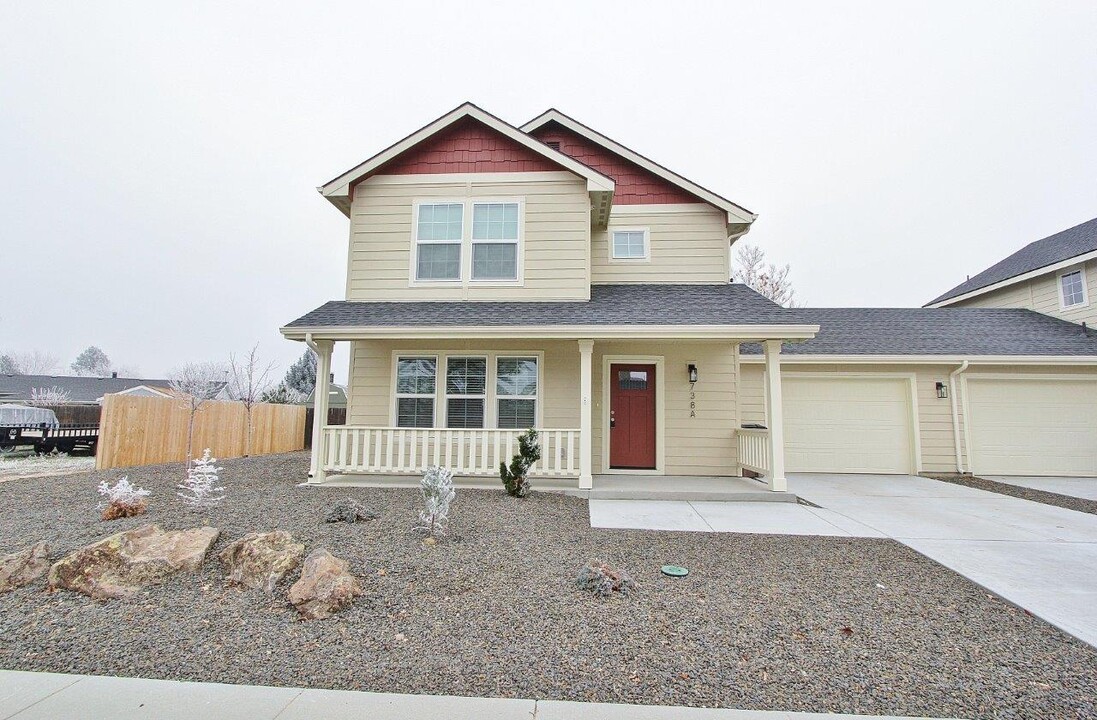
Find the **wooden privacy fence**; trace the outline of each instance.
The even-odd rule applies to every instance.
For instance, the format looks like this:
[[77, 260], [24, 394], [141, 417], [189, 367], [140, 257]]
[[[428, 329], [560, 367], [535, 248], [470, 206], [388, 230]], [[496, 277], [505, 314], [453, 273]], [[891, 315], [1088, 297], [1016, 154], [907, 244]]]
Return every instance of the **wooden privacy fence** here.
[[[96, 467], [100, 469], [185, 461], [189, 410], [180, 399], [106, 395], [103, 402]], [[197, 457], [207, 447], [217, 459], [240, 457], [245, 454], [246, 410], [241, 402], [208, 401], [195, 415], [192, 452]], [[305, 409], [302, 405], [258, 404], [252, 408], [252, 430], [251, 456], [303, 450]]]

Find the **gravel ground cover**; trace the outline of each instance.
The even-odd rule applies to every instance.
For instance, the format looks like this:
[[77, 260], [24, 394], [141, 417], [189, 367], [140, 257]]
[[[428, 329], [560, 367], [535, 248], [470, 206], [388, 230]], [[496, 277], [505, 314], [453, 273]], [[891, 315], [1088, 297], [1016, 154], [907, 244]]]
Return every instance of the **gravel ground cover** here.
[[[48, 539], [53, 558], [111, 533], [153, 521], [172, 529], [211, 523], [223, 530], [213, 553], [249, 531], [289, 530], [310, 550], [325, 545], [361, 575], [367, 595], [330, 620], [302, 622], [285, 602], [285, 584], [270, 599], [262, 592], [227, 588], [219, 563], [211, 557], [197, 575], [182, 574], [127, 601], [96, 602], [66, 590], [48, 595], [40, 583], [0, 596], [0, 668], [396, 692], [980, 718], [1093, 717], [1097, 712], [1097, 651], [1027, 614], [893, 540], [591, 529], [585, 500], [542, 492], [518, 501], [499, 491], [459, 490], [452, 512], [451, 539], [430, 547], [410, 531], [420, 501], [416, 490], [298, 488], [308, 457], [295, 454], [224, 461], [225, 506], [201, 513], [189, 512], [173, 495], [182, 467], [169, 465], [127, 470], [130, 480], [153, 491], [147, 515], [103, 524], [97, 518], [95, 484], [121, 471], [7, 483], [0, 488], [0, 553]], [[630, 572], [639, 587], [631, 596], [600, 599], [578, 592], [572, 583], [580, 566], [597, 557]], [[353, 524], [322, 522], [327, 510], [340, 498], [352, 498], [381, 513], [379, 519]], [[685, 579], [664, 578], [658, 568], [669, 562], [691, 569]]]
[[1017, 486], [968, 475], [944, 474], [927, 474], [926, 477], [942, 481], [1050, 505], [1085, 513], [1097, 514], [1097, 501], [1069, 496], [1057, 493]]
[[13, 454], [0, 457], [0, 482], [8, 480], [30, 477], [40, 477], [93, 471], [95, 467], [95, 457], [86, 457], [70, 456], [66, 454], [32, 455], [17, 456]]

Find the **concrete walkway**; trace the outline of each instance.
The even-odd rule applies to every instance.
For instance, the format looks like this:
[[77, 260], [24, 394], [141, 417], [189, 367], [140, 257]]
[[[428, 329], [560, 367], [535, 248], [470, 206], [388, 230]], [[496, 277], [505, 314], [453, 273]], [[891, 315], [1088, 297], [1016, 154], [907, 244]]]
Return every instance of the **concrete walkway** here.
[[1009, 476], [979, 476], [986, 479], [1007, 484], [1090, 500], [1097, 500], [1097, 478], [1091, 477], [1031, 477]]
[[606, 500], [590, 499], [589, 506], [591, 526], [602, 528], [708, 532], [721, 532], [858, 537], [885, 537], [882, 533], [831, 510], [790, 503], [669, 501], [634, 500]]
[[685, 720], [836, 720], [857, 718], [886, 720], [885, 716], [871, 716], [583, 703], [541, 700], [393, 694], [255, 686], [24, 672], [0, 670], [0, 720], [134, 720], [349, 720], [404, 720], [408, 718], [443, 718], [447, 720]]
[[904, 476], [798, 474], [789, 477], [789, 489], [805, 499], [903, 543], [1086, 642], [1097, 647], [1097, 520], [1097, 516], [925, 478]]

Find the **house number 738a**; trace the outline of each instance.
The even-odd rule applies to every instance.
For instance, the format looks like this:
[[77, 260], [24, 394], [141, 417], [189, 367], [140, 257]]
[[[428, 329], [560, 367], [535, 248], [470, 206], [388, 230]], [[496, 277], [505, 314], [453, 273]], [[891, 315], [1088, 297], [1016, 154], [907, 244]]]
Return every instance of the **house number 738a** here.
[[692, 418], [696, 417], [696, 401], [695, 383], [690, 383], [689, 387], [690, 389], [689, 395], [690, 401], [689, 405], [690, 409], [690, 417]]

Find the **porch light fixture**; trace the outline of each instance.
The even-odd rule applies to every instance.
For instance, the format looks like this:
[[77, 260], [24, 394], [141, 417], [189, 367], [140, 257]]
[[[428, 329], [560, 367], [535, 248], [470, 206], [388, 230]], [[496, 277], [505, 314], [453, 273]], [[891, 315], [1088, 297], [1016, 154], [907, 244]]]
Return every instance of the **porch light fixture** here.
[[688, 378], [690, 383], [696, 383], [698, 380], [698, 370], [695, 364], [690, 363], [687, 368], [688, 370]]
[[942, 399], [948, 398], [948, 387], [945, 382], [937, 381], [936, 384], [936, 394], [937, 398]]

